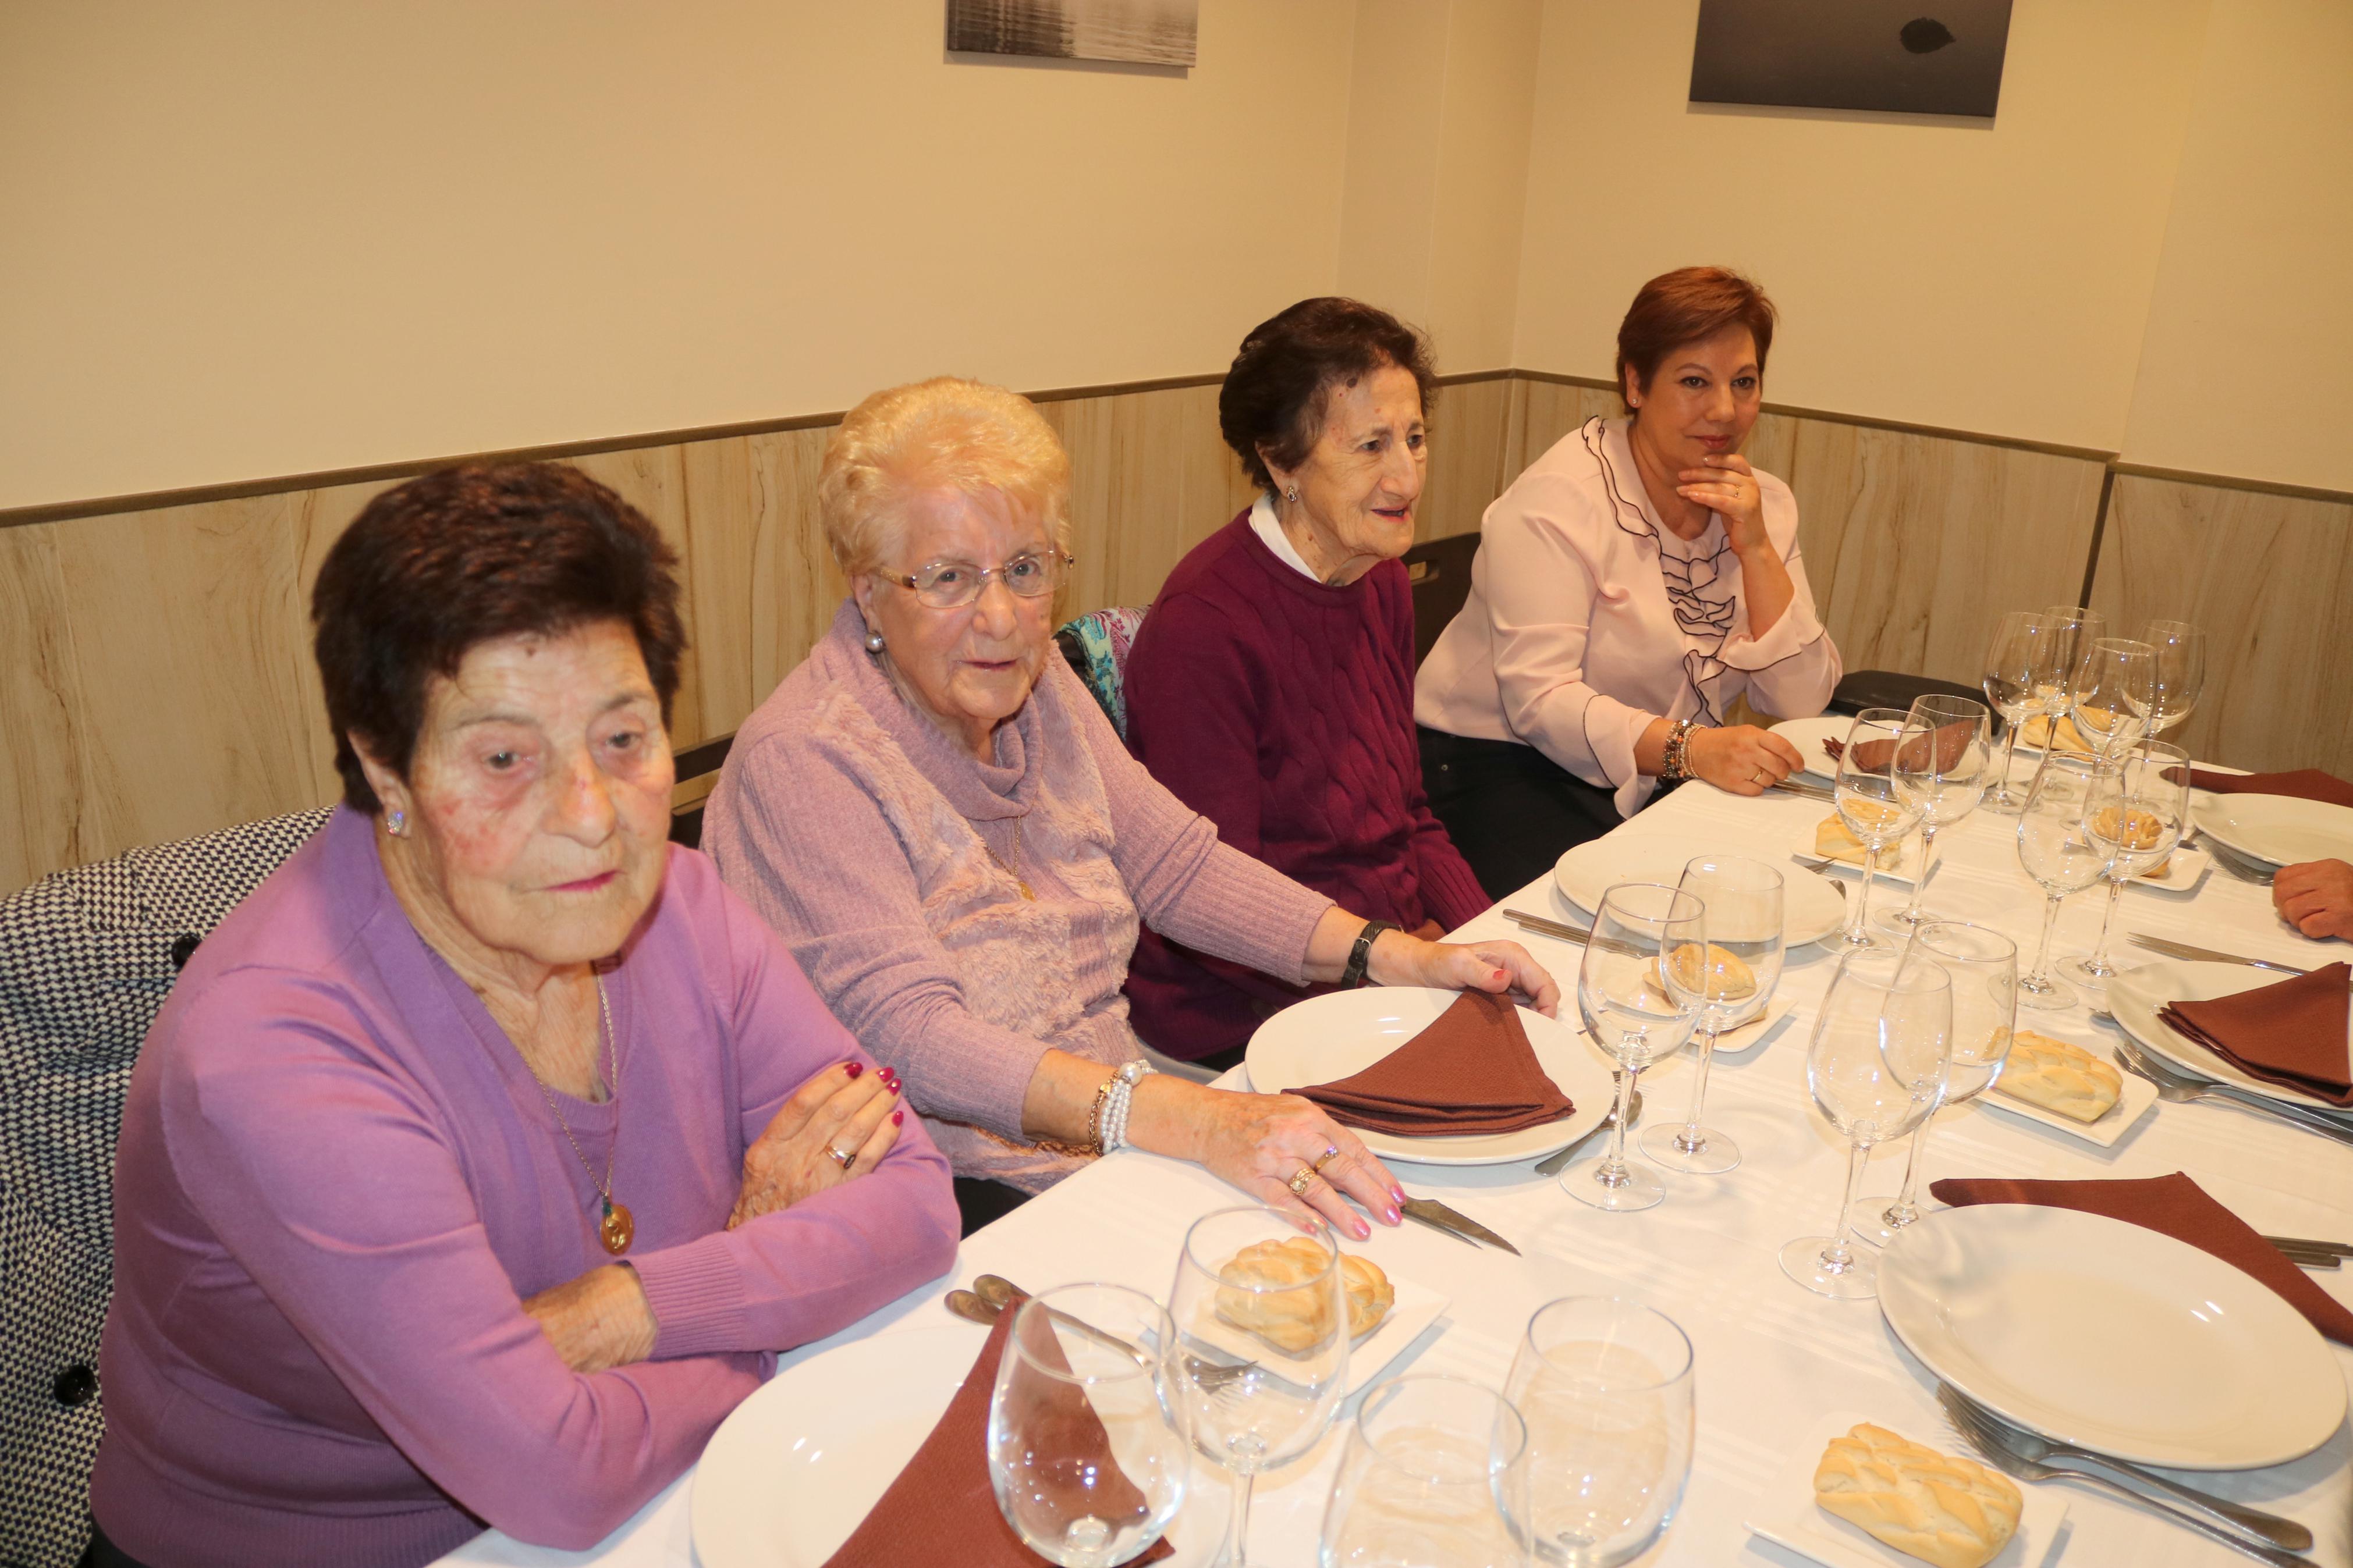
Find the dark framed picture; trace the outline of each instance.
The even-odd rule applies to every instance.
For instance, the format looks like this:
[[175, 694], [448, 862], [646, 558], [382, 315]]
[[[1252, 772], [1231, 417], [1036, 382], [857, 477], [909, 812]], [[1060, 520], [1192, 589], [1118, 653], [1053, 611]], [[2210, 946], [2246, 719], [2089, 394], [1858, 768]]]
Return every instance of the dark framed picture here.
[[2011, 0], [1702, 0], [1690, 89], [1691, 101], [1902, 112], [1992, 118], [1998, 106]]
[[947, 49], [956, 51], [1190, 68], [1197, 62], [1198, 0], [946, 0]]

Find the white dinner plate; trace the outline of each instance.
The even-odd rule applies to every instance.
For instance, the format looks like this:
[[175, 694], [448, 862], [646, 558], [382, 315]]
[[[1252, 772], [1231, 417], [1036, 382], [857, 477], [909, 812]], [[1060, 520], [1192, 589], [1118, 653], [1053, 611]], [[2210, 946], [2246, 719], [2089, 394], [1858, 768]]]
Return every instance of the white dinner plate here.
[[1776, 863], [1770, 855], [1758, 855], [1755, 846], [1719, 846], [1609, 836], [1571, 847], [1556, 863], [1554, 881], [1565, 898], [1590, 919], [1609, 888], [1625, 882], [1655, 882], [1676, 886], [1688, 861], [1705, 855], [1738, 855], [1760, 859], [1783, 874], [1785, 942], [1789, 947], [1815, 942], [1838, 931], [1845, 920], [1845, 902], [1836, 887], [1821, 879]]
[[[1895, 850], [1881, 852], [1877, 876], [1907, 887], [1916, 879], [1921, 858], [1920, 840], [1916, 832], [1906, 837]], [[1821, 818], [1810, 819], [1788, 839], [1788, 849], [1809, 863], [1823, 858], [1816, 848], [1816, 825]], [[1861, 874], [1862, 864], [1833, 859], [1829, 868]], [[1822, 808], [1823, 816], [1835, 816], [1835, 808], [1825, 805]]]
[[2272, 868], [2328, 858], [2353, 859], [2353, 808], [2297, 797], [2253, 794], [2221, 795], [2193, 789], [2192, 808], [2196, 826], [2228, 848]]
[[2343, 1115], [2346, 1109], [2302, 1091], [2258, 1079], [2174, 1031], [2158, 1015], [2171, 1002], [2212, 1000], [2281, 983], [2292, 976], [2240, 964], [2160, 959], [2117, 973], [2105, 987], [2109, 1009], [2120, 1026], [2137, 1042], [2195, 1076], [2232, 1085], [2284, 1102]]
[[[1249, 1043], [1244, 1061], [1252, 1088], [1261, 1094], [1283, 1092], [1344, 1079], [1384, 1058], [1427, 1027], [1455, 1001], [1458, 993], [1432, 988], [1377, 986], [1325, 994], [1291, 1005], [1261, 1023]], [[1598, 1127], [1613, 1107], [1614, 1090], [1609, 1064], [1569, 1026], [1521, 1006], [1517, 1012], [1540, 1066], [1575, 1106], [1570, 1116], [1514, 1133], [1411, 1138], [1356, 1129], [1365, 1144], [1382, 1159], [1445, 1165], [1493, 1164], [1542, 1157], [1567, 1146]], [[1573, 993], [1564, 997], [1564, 1005], [1574, 1007]]]
[[2346, 1383], [2327, 1346], [2307, 1320], [2265, 1285], [2218, 1258], [2153, 1230], [2095, 1215], [2039, 1205], [1989, 1204], [1935, 1212], [1900, 1232], [1880, 1260], [1879, 1299], [1885, 1320], [1905, 1344], [1934, 1374], [2013, 1422], [2052, 1438], [2137, 1462], [2190, 1469], [2250, 1469], [2299, 1458], [2333, 1436], [2346, 1412]]
[[1782, 721], [1771, 726], [1768, 731], [1788, 740], [1805, 759], [1803, 771], [1827, 783], [1835, 780], [1836, 763], [1821, 743], [1826, 740], [1843, 742], [1853, 725], [1852, 716], [1828, 714], [1820, 717]]

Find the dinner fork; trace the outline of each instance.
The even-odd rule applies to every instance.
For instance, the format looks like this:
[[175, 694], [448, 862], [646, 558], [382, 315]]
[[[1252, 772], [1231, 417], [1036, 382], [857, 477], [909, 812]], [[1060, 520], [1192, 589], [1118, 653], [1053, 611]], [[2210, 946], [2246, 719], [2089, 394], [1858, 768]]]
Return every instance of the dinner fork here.
[[[1955, 1430], [1994, 1466], [2020, 1480], [2039, 1481], [2059, 1479], [2075, 1479], [2108, 1491], [2251, 1556], [2283, 1568], [2310, 1568], [2310, 1559], [2284, 1549], [2238, 1525], [2211, 1522], [2200, 1514], [2187, 1511], [2093, 1469], [2029, 1458], [2005, 1442], [2000, 1430], [1987, 1424], [1982, 1411], [1947, 1384], [1939, 1384], [1936, 1395]], [[2308, 1546], [2312, 1541], [2308, 1531], [2295, 1525]]]
[[2204, 1100], [2219, 1100], [2353, 1146], [2353, 1122], [2343, 1121], [2318, 1111], [2280, 1101], [2226, 1084], [2197, 1079], [2164, 1064], [2128, 1037], [2116, 1042], [2116, 1065], [2154, 1085], [2161, 1100], [2173, 1103], [2186, 1103]]
[[1834, 864], [1847, 864], [1843, 862], [1835, 862], [1828, 857], [1809, 860], [1800, 855], [1793, 853], [1792, 858], [1801, 868], [1818, 874], [1834, 889], [1843, 900], [1846, 895], [1846, 885], [1842, 880], [1828, 876], [1828, 868]]

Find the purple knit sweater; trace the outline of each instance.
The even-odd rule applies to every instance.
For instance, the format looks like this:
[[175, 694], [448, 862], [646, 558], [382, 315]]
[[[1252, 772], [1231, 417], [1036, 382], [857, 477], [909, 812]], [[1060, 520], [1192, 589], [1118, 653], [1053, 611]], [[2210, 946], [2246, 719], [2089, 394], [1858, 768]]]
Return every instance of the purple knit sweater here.
[[[1253, 530], [1247, 510], [1189, 552], [1171, 574], [1145, 621], [1125, 674], [1130, 748], [1158, 781], [1217, 825], [1219, 837], [1356, 913], [1415, 930], [1427, 920], [1451, 930], [1484, 910], [1491, 901], [1426, 805], [1414, 721], [1413, 614], [1409, 579], [1401, 563], [1386, 561], [1346, 587], [1320, 584], [1278, 559]], [[1137, 1031], [1159, 1049], [1189, 1058], [1243, 1045], [1267, 1012], [1303, 994], [1147, 934], [1132, 963], [1127, 988]]]
[[343, 809], [198, 948], [149, 1033], [132, 1079], [115, 1177], [116, 1289], [100, 1350], [107, 1422], [91, 1485], [94, 1513], [118, 1546], [156, 1568], [391, 1567], [425, 1563], [492, 1524], [531, 1542], [576, 1549], [595, 1544], [694, 1461], [718, 1423], [773, 1370], [774, 1352], [832, 1333], [947, 1269], [959, 1229], [944, 1160], [913, 1123], [876, 1172], [729, 1231], [745, 1148], [807, 1076], [860, 1053], [767, 930], [724, 889], [704, 857], [672, 848], [661, 895], [606, 975], [618, 1040], [618, 1091], [601, 1104], [556, 1096], [574, 1135], [636, 1217], [635, 1268], [659, 1325], [654, 1360], [589, 1376], [568, 1370], [520, 1300], [611, 1260], [596, 1240], [596, 1191], [522, 1059], [475, 996], [418, 936], [387, 887], [367, 819]]

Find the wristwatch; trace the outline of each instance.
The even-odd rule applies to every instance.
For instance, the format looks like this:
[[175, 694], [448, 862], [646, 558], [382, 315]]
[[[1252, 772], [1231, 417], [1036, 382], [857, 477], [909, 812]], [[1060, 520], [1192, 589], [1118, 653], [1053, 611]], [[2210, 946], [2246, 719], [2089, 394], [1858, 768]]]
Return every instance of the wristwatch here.
[[1400, 930], [1396, 922], [1377, 919], [1367, 922], [1354, 942], [1349, 957], [1338, 982], [1340, 989], [1354, 988], [1365, 984], [1371, 948], [1377, 936], [1384, 931]]

